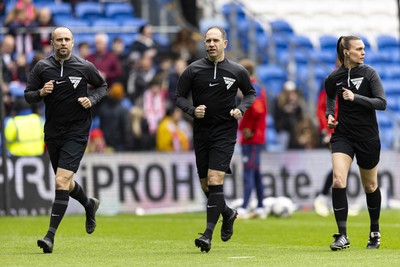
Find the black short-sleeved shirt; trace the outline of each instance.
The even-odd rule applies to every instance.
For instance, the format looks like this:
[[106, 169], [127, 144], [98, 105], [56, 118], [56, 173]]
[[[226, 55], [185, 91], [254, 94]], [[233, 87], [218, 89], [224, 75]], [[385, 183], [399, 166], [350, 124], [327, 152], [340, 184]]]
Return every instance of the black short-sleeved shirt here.
[[[325, 82], [325, 86], [327, 94], [327, 114], [334, 114], [335, 102], [336, 96], [338, 95], [338, 113], [337, 117], [338, 123], [333, 135], [342, 135], [352, 140], [363, 141], [371, 140], [379, 138], [379, 133], [377, 120], [375, 110], [382, 110], [386, 109], [386, 98], [380, 77], [376, 71], [370, 66], [362, 64], [354, 68], [348, 69], [343, 66], [332, 72], [327, 78]], [[344, 100], [342, 95], [343, 87], [351, 90], [354, 94], [354, 101], [348, 101]]]
[[[88, 97], [93, 105], [97, 103], [107, 92], [107, 84], [92, 63], [76, 56], [72, 55], [70, 59], [64, 61], [63, 64], [52, 56], [41, 60], [35, 65], [29, 76], [25, 92], [25, 98], [28, 103], [40, 102], [43, 98], [45, 105], [45, 112], [46, 118], [44, 130], [46, 138], [88, 135], [91, 125], [91, 111], [82, 107], [78, 101], [78, 97]], [[39, 91], [49, 80], [54, 80], [54, 91], [42, 98]], [[89, 84], [92, 88], [88, 89]]]
[[[193, 130], [194, 134], [194, 138], [200, 138], [206, 134], [209, 139], [223, 134], [228, 138], [235, 138], [237, 129], [237, 120], [230, 115], [230, 110], [234, 108], [238, 108], [244, 113], [253, 102], [255, 98], [255, 91], [251, 83], [248, 73], [244, 67], [239, 64], [227, 59], [215, 63], [207, 58], [203, 58], [194, 62], [188, 66], [179, 79], [176, 92], [176, 104], [186, 113], [194, 117], [195, 106], [206, 105], [205, 117], [201, 119], [194, 119], [194, 125]], [[238, 106], [236, 101], [238, 88], [242, 91], [244, 97]], [[193, 103], [186, 99], [191, 92]]]

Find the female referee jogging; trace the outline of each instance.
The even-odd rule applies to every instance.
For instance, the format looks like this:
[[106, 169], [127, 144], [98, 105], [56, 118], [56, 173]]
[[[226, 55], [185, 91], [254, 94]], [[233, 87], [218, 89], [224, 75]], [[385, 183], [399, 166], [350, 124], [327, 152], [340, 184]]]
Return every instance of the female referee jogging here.
[[[341, 66], [330, 74], [325, 82], [325, 86], [327, 94], [327, 107], [326, 116], [328, 120], [328, 128], [335, 129], [330, 141], [332, 153], [333, 175], [332, 201], [335, 217], [339, 232], [333, 236], [335, 240], [329, 247], [334, 251], [349, 248], [350, 244], [347, 234], [347, 227], [348, 205], [346, 193], [347, 176], [355, 154], [362, 182], [366, 196], [366, 200], [370, 217], [370, 231], [367, 249], [377, 249], [380, 245], [380, 234], [379, 221], [381, 206], [381, 195], [377, 179], [378, 165], [381, 148], [376, 114], [375, 110], [386, 110], [386, 98], [380, 77], [372, 67], [363, 64], [365, 55], [365, 44], [358, 36], [343, 36], [338, 39], [337, 46], [337, 52]], [[338, 114], [336, 122], [334, 115], [336, 96], [338, 96]]]

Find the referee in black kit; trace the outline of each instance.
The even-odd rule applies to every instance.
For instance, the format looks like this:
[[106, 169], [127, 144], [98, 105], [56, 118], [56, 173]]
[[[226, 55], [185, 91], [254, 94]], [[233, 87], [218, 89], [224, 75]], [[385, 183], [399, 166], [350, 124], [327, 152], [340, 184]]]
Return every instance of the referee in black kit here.
[[[377, 177], [381, 146], [379, 136], [379, 130], [376, 115], [376, 110], [386, 110], [386, 97], [379, 74], [370, 66], [364, 65], [365, 49], [364, 42], [357, 36], [341, 36], [337, 43], [337, 55], [342, 65], [330, 74], [325, 81], [325, 86], [327, 95], [326, 112], [329, 128], [335, 129], [330, 140], [331, 145], [333, 172], [332, 201], [335, 218], [339, 233], [333, 235], [334, 241], [329, 247], [334, 251], [350, 248], [350, 241], [347, 235], [347, 227], [348, 205], [346, 192], [347, 184], [347, 178], [354, 156], [356, 157], [364, 190], [366, 194], [366, 199], [370, 220], [370, 231], [366, 249], [378, 249], [380, 245], [380, 231], [379, 222], [381, 206], [381, 195]], [[334, 115], [336, 100], [338, 98], [338, 113], [336, 122]]]
[[[38, 62], [30, 73], [25, 91], [25, 98], [28, 103], [34, 103], [43, 100], [45, 104], [45, 141], [55, 175], [55, 199], [53, 203], [48, 231], [44, 238], [37, 241], [38, 246], [43, 249], [43, 253], [52, 253], [54, 244], [54, 237], [57, 229], [66, 211], [70, 196], [80, 202], [86, 210], [86, 230], [89, 235], [95, 230], [96, 225], [95, 214], [99, 206], [99, 200], [87, 197], [80, 185], [74, 181], [73, 176], [77, 171], [85, 151], [92, 120], [90, 108], [99, 101], [107, 92], [107, 84], [92, 63], [73, 55], [74, 40], [71, 30], [66, 27], [58, 27], [51, 33], [51, 44], [55, 54]], [[88, 90], [89, 83], [93, 88]]]
[[[230, 173], [230, 162], [233, 154], [237, 136], [238, 120], [242, 117], [247, 108], [251, 106], [256, 96], [246, 69], [242, 66], [230, 60], [225, 58], [225, 49], [228, 43], [225, 30], [219, 27], [210, 27], [205, 34], [205, 45], [208, 57], [196, 61], [187, 67], [179, 79], [176, 92], [176, 105], [194, 118], [193, 129], [193, 138], [197, 169], [202, 189], [208, 198], [207, 207], [207, 219], [206, 228], [199, 238], [195, 239], [195, 245], [207, 253], [211, 248], [211, 242], [213, 231], [221, 213], [223, 217], [221, 231], [221, 239], [226, 242], [231, 238], [233, 231], [233, 224], [237, 216], [237, 211], [230, 208], [226, 205], [223, 190], [223, 186], [225, 173]], [[244, 96], [238, 106], [235, 99], [239, 88]], [[191, 92], [193, 104], [187, 99]]]

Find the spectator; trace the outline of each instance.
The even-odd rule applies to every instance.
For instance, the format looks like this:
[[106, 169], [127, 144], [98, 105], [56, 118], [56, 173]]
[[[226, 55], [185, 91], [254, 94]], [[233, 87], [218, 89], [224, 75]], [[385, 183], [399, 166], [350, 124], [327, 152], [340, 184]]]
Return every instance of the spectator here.
[[144, 92], [143, 101], [143, 105], [144, 115], [146, 119], [149, 126], [149, 130], [151, 135], [155, 137], [156, 131], [159, 123], [166, 113], [166, 105], [168, 105], [166, 99], [166, 89], [162, 87], [162, 75], [158, 74], [154, 76], [154, 77], [148, 85], [148, 89]]
[[180, 76], [181, 76], [184, 70], [186, 69], [187, 65], [187, 61], [184, 59], [178, 58], [175, 62], [172, 69], [167, 78], [168, 90], [168, 99], [172, 102], [174, 102], [175, 94], [176, 87]]
[[242, 146], [243, 166], [243, 202], [237, 213], [240, 218], [247, 218], [251, 217], [248, 208], [252, 191], [255, 189], [258, 203], [255, 211], [254, 216], [262, 219], [266, 218], [266, 214], [263, 202], [264, 196], [264, 188], [260, 171], [260, 167], [261, 153], [265, 147], [265, 140], [267, 109], [267, 99], [265, 91], [253, 75], [255, 71], [255, 63], [247, 58], [239, 62], [248, 72], [250, 76], [252, 85], [256, 92], [256, 98], [252, 105], [248, 109], [239, 123], [239, 130], [241, 134], [240, 142]]
[[121, 82], [123, 75], [121, 64], [119, 60], [112, 52], [108, 50], [108, 44], [109, 38], [107, 34], [103, 32], [96, 34], [95, 39], [95, 52], [87, 57], [86, 59], [94, 64], [96, 68], [100, 71], [100, 73], [110, 87], [114, 82]]
[[80, 42], [78, 46], [78, 56], [84, 59], [88, 57], [91, 53], [91, 48], [89, 43], [87, 42]]
[[43, 139], [44, 133], [44, 121], [39, 115], [32, 112], [31, 106], [22, 98], [17, 98], [14, 104], [14, 108], [15, 114], [7, 122], [5, 129], [5, 136], [7, 144], [7, 148], [12, 156], [38, 156], [44, 154], [44, 143]]
[[41, 51], [45, 53], [46, 55], [50, 55], [52, 52], [52, 48], [50, 43], [51, 37], [51, 28], [55, 26], [55, 23], [50, 9], [46, 7], [42, 8], [38, 11], [38, 13], [37, 18], [33, 26], [39, 28], [39, 33], [35, 33], [33, 36], [33, 49], [36, 51]]
[[289, 149], [310, 149], [317, 148], [319, 144], [319, 137], [317, 129], [312, 120], [308, 114], [304, 112], [302, 112], [294, 123], [288, 146]]
[[122, 83], [114, 83], [110, 88], [109, 95], [103, 100], [98, 109], [97, 114], [100, 120], [100, 128], [104, 135], [106, 146], [111, 147], [115, 151], [126, 151], [129, 137], [129, 123], [128, 110], [122, 105], [121, 101], [124, 96], [124, 89]]
[[292, 81], [288, 81], [284, 83], [281, 93], [280, 93], [275, 100], [274, 112], [273, 114], [275, 125], [276, 130], [278, 135], [278, 140], [282, 149], [285, 150], [289, 148], [290, 140], [293, 140], [293, 135], [294, 127], [297, 121], [302, 117], [303, 109], [304, 102], [299, 94], [298, 90], [296, 88], [296, 84]]
[[12, 79], [12, 69], [14, 69], [16, 64], [15, 54], [15, 40], [14, 36], [10, 34], [6, 34], [3, 38], [1, 45], [0, 56], [2, 61], [3, 73], [3, 80], [5, 83], [9, 83]]
[[186, 28], [182, 28], [181, 30], [177, 32], [175, 39], [172, 44], [171, 47], [172, 54], [177, 58], [181, 58], [185, 60], [189, 64], [196, 60], [200, 58], [199, 52], [197, 48], [197, 43], [193, 37], [191, 31], [190, 31]]
[[144, 52], [143, 56], [131, 65], [131, 69], [128, 75], [126, 88], [127, 96], [132, 103], [133, 104], [142, 106], [141, 104], [143, 100], [143, 94], [146, 89], [147, 85], [153, 78], [156, 72], [156, 67], [155, 69], [153, 60], [154, 56], [154, 50], [149, 50]]
[[18, 2], [17, 4], [12, 10], [6, 17], [4, 25], [14, 37], [16, 42], [16, 51], [21, 54], [23, 53], [28, 54], [32, 53], [33, 49], [33, 39], [31, 33], [28, 32], [29, 28], [33, 27], [35, 16], [36, 18], [36, 8], [34, 11], [30, 8], [24, 8], [22, 4], [18, 4], [24, 2]]
[[165, 117], [163, 118], [158, 126], [156, 133], [156, 149], [159, 151], [169, 152], [174, 151], [188, 151], [190, 147], [190, 142], [189, 137], [185, 131], [181, 127], [182, 124], [188, 124], [183, 119], [183, 113], [181, 109], [177, 107], [173, 106], [167, 109]]
[[131, 133], [132, 135], [130, 141], [130, 150], [135, 151], [147, 151], [155, 149], [155, 140], [151, 135], [149, 131], [149, 127], [146, 118], [145, 118], [143, 109], [137, 106], [131, 108], [129, 113], [130, 117], [130, 121]]
[[86, 152], [89, 153], [104, 153], [105, 151], [106, 146], [103, 133], [100, 128], [94, 128], [96, 129], [92, 129], [89, 136], [88, 144]]
[[159, 45], [157, 44], [153, 38], [153, 27], [151, 24], [147, 23], [148, 24], [142, 25], [139, 29], [139, 33], [135, 41], [131, 45], [129, 53], [130, 57], [138, 58], [142, 56], [147, 50], [153, 50], [152, 53], [156, 56]]

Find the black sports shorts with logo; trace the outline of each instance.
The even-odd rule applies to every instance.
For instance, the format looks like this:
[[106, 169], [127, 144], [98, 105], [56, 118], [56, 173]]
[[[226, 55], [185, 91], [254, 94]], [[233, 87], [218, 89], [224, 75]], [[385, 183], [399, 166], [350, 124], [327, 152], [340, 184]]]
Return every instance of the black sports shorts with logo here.
[[212, 139], [207, 136], [203, 136], [200, 138], [194, 138], [194, 146], [196, 159], [196, 163], [198, 174], [200, 179], [207, 178], [208, 170], [209, 169], [220, 171], [227, 173], [231, 173], [230, 164], [234, 151], [236, 140], [237, 139], [227, 138], [222, 134], [220, 138], [212, 138]]
[[88, 136], [74, 136], [76, 137], [56, 138], [45, 138], [45, 142], [52, 166], [56, 174], [57, 168], [61, 168], [72, 171], [76, 173], [79, 168], [80, 162], [85, 152], [88, 140]]
[[372, 140], [364, 141], [358, 141], [352, 140], [346, 137], [341, 135], [337, 135], [333, 134], [331, 140], [331, 149], [333, 154], [338, 152], [348, 154], [353, 160], [355, 154], [357, 161], [357, 165], [364, 169], [371, 169], [375, 167], [378, 163], [380, 159], [380, 154], [381, 148], [380, 139], [378, 138]]

